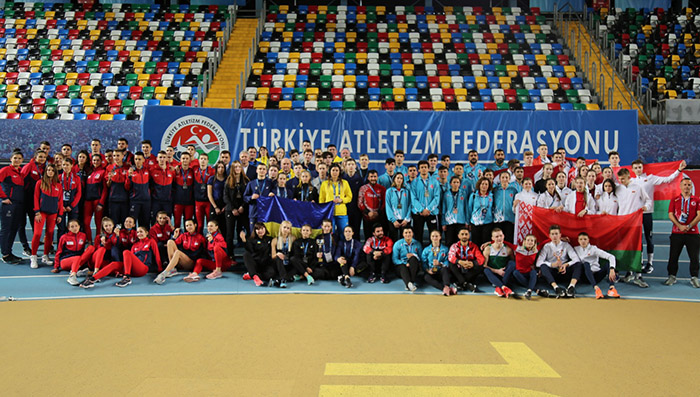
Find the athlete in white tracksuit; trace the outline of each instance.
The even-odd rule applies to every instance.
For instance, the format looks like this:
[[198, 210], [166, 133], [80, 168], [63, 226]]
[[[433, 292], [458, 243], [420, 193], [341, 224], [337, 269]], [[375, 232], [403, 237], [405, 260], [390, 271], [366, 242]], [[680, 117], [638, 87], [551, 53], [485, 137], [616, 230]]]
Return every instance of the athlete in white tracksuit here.
[[[620, 182], [616, 187], [616, 194], [618, 198], [618, 204], [619, 206], [618, 215], [626, 215], [631, 214], [641, 209], [645, 211], [650, 208], [653, 208], [653, 201], [645, 191], [642, 186], [632, 181], [629, 170], [623, 168], [618, 171], [618, 178]], [[642, 279], [641, 274], [636, 274], [630, 271], [622, 281], [628, 282], [632, 281], [640, 287], [647, 288], [648, 284]]]

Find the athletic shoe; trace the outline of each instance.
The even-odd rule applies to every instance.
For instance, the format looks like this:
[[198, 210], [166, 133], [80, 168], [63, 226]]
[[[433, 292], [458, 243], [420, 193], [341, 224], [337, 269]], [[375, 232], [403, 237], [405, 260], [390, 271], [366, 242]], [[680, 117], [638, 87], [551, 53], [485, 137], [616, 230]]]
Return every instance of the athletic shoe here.
[[293, 277], [293, 281], [296, 281], [294, 282], [301, 280], [302, 278], [302, 276], [295, 274]]
[[634, 279], [634, 274], [630, 272], [629, 272], [620, 280], [625, 283], [629, 283], [633, 281]]
[[311, 285], [314, 284], [314, 279], [311, 275], [307, 275], [306, 277], [307, 283], [307, 285]]
[[256, 286], [259, 287], [263, 285], [263, 281], [258, 277], [260, 276], [255, 275], [254, 277], [253, 275], [253, 280]]
[[417, 289], [416, 285], [414, 283], [410, 282], [407, 285], [408, 290], [410, 290], [410, 292], [415, 292]]
[[177, 270], [173, 269], [164, 274], [166, 278], [170, 278], [178, 274]]
[[649, 262], [645, 262], [644, 267], [643, 265], [642, 272], [645, 274], [653, 273], [654, 269], [653, 265]]
[[338, 276], [337, 280], [338, 282], [341, 286], [345, 286], [345, 277], [343, 275], [339, 275], [341, 276]]
[[5, 255], [7, 256], [3, 256], [2, 261], [8, 264], [16, 264], [20, 263], [20, 260], [15, 259], [13, 256], [14, 255]]
[[639, 287], [642, 288], [647, 288], [649, 287], [648, 283], [647, 283], [642, 279], [641, 275], [639, 275], [634, 279], [633, 283]]
[[514, 293], [509, 287], [505, 286], [502, 289], [503, 292], [506, 298], [508, 298], [511, 296], [515, 295]]
[[566, 297], [566, 291], [562, 288], [558, 286], [554, 288], [555, 294], [557, 299]]
[[614, 286], [612, 286], [608, 289], [607, 294], [607, 296], [610, 298], [620, 298], [620, 296]]
[[52, 244], [49, 248], [49, 250], [48, 254], [51, 255], [55, 254], [56, 252], [56, 251]]
[[31, 255], [30, 258], [30, 268], [35, 269], [39, 268], [38, 263], [37, 256], [35, 255]]
[[368, 283], [374, 283], [376, 280], [376, 275], [373, 273], [372, 272], [369, 276], [368, 281]]
[[458, 293], [458, 291], [456, 287], [452, 286], [450, 288], [450, 295], [457, 295]]
[[570, 298], [575, 298], [576, 290], [575, 291], [575, 286], [571, 285], [567, 288], [566, 292], [566, 296]]
[[354, 285], [353, 284], [349, 276], [345, 278], [345, 286], [346, 288], [350, 288]]
[[663, 282], [664, 285], [669, 286], [673, 285], [674, 284], [677, 282], [677, 279], [675, 275], [669, 275], [667, 279]]
[[599, 287], [596, 287], [595, 290], [595, 295], [596, 299], [603, 299], [604, 297], [604, 295], [602, 291]]
[[77, 277], [84, 277], [88, 275], [89, 273], [89, 268], [85, 268], [80, 270], [76, 273]]
[[525, 294], [526, 295], [524, 295], [527, 300], [531, 300], [532, 294], [532, 290], [530, 289], [528, 289]]
[[690, 281], [691, 285], [695, 288], [700, 288], [700, 279], [699, 281], [698, 277], [691, 277]]
[[70, 274], [67, 280], [67, 281], [70, 285], [75, 286], [79, 285], [80, 283], [77, 278], [76, 274]]
[[467, 282], [465, 282], [463, 286], [463, 289], [469, 291], [473, 293], [475, 293], [479, 290], [478, 289], [474, 284]]
[[131, 284], [132, 282], [130, 277], [128, 276], [124, 276], [121, 280], [114, 284], [118, 287], [122, 288], [127, 286]]
[[86, 289], [93, 288], [95, 285], [95, 281], [91, 278], [93, 277], [88, 277], [80, 284], [78, 285], [82, 288]]
[[279, 283], [279, 288], [285, 288], [287, 287], [286, 282], [285, 280], [280, 280]]
[[450, 294], [450, 287], [448, 286], [444, 286], [442, 290], [443, 296], [449, 296]]
[[51, 260], [50, 259], [48, 255], [43, 255], [42, 258], [42, 263], [48, 265], [53, 265], [53, 261]]
[[242, 279], [246, 281], [247, 281], [252, 279], [249, 273], [245, 272], [247, 273], [243, 274]]
[[498, 296], [501, 297], [505, 297], [505, 295], [501, 287], [495, 287], [494, 293]]
[[165, 282], [166, 274], [165, 276], [166, 271], [162, 271], [164, 272], [159, 273], [154, 280], [154, 283], [161, 285]]
[[184, 281], [189, 283], [194, 282], [200, 281], [200, 277], [199, 274], [192, 272], [187, 275], [187, 276], [183, 278]]
[[10, 254], [12, 258], [18, 262], [20, 262], [24, 259], [22, 258], [21, 258], [11, 253], [12, 254]]
[[550, 295], [549, 291], [545, 290], [537, 290], [536, 293], [539, 296], [545, 298], [549, 298], [550, 296]]
[[23, 250], [23, 254], [25, 257], [29, 257], [32, 256], [31, 249], [29, 247], [25, 247]]
[[222, 273], [220, 269], [216, 269], [210, 273], [206, 276], [207, 279], [212, 280], [220, 278], [222, 278]]
[[387, 284], [391, 281], [384, 275], [382, 275], [381, 278], [381, 283], [386, 284]]
[[268, 282], [268, 287], [271, 288], [277, 286], [278, 286], [278, 281], [271, 279]]

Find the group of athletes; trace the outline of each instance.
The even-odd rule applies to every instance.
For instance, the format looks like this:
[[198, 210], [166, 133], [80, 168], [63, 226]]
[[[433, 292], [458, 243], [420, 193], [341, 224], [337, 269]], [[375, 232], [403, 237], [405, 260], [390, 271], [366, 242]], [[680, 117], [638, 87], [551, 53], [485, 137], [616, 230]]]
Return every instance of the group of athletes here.
[[[632, 162], [633, 174], [619, 166], [619, 153], [609, 152], [610, 167], [581, 158], [567, 159], [565, 150], [559, 148], [550, 157], [546, 144], [523, 154], [523, 159], [506, 161], [503, 150], [495, 150], [493, 164], [480, 164], [477, 151], [468, 152], [468, 163], [451, 164], [450, 157], [433, 154], [413, 165], [406, 165], [404, 152], [398, 150], [385, 163], [381, 175], [370, 167], [368, 155], [362, 154], [356, 162], [347, 148], [313, 149], [307, 140], [298, 151], [249, 147], [234, 162], [229, 151], [222, 151], [212, 167], [207, 153], [197, 152], [194, 145], [177, 154], [171, 146], [154, 154], [151, 141], [141, 141], [140, 150], [131, 154], [127, 140], [119, 139], [117, 148], [103, 152], [100, 139], [92, 139], [89, 149], [75, 153], [69, 143], [52, 153], [50, 142], [42, 141], [28, 162], [18, 149], [11, 154], [11, 164], [0, 171], [0, 242], [3, 262], [19, 265], [24, 260], [11, 252], [17, 234], [32, 269], [47, 264], [54, 273], [69, 271], [68, 284], [90, 289], [106, 276], [118, 277], [117, 287], [127, 287], [133, 278], [155, 273], [155, 283], [162, 284], [182, 270], [185, 282], [197, 282], [205, 268], [209, 280], [220, 278], [230, 268], [236, 269], [235, 248], [243, 245], [243, 278], [258, 285], [285, 288], [294, 281], [336, 280], [350, 289], [354, 277], [387, 283], [397, 275], [412, 293], [422, 284], [437, 288], [449, 297], [461, 290], [478, 291], [479, 277], [485, 277], [500, 297], [512, 297], [514, 284], [526, 287], [525, 296], [574, 297], [579, 280], [591, 284], [597, 298], [620, 297], [614, 285], [618, 279], [615, 257], [591, 244], [587, 233], [581, 233], [575, 241], [563, 241], [559, 225], [550, 226], [548, 241], [538, 241], [528, 234], [519, 246], [513, 244], [516, 212], [520, 202], [582, 217], [591, 214], [626, 215], [642, 209], [647, 258], [642, 271], [653, 271], [652, 215], [654, 186], [674, 180], [685, 167], [684, 161], [671, 176], [645, 175], [642, 161]], [[667, 285], [675, 284], [680, 252], [686, 246], [691, 260], [691, 284], [699, 289], [698, 272], [700, 210], [689, 179], [682, 179], [680, 196], [671, 202], [669, 217], [673, 223]], [[269, 196], [316, 203], [334, 202], [333, 218], [322, 221], [320, 233], [307, 224], [294, 231], [291, 222], [283, 221], [272, 237], [255, 208], [259, 198]], [[648, 288], [640, 274], [629, 272], [620, 280]], [[525, 167], [542, 165], [534, 177], [525, 177]], [[28, 220], [34, 232], [29, 241], [25, 233]], [[539, 278], [552, 288], [536, 289]], [[37, 257], [43, 233], [43, 257]], [[597, 285], [605, 280], [608, 285], [606, 293]], [[54, 251], [54, 230], [58, 241]]]

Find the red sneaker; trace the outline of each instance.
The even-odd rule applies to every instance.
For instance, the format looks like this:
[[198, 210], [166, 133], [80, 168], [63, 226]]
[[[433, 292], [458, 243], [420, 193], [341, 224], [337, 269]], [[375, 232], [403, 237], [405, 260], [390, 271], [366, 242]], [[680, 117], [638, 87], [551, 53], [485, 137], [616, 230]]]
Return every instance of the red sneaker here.
[[514, 293], [509, 287], [505, 286], [502, 289], [502, 290], [504, 293], [506, 298], [508, 298], [514, 294]]
[[262, 280], [257, 276], [259, 275], [255, 275], [254, 277], [253, 275], [253, 280], [255, 284], [255, 285], [259, 287], [263, 285], [263, 284]]
[[497, 296], [501, 297], [505, 297], [505, 293], [504, 292], [501, 288], [502, 287], [496, 287], [494, 292]]
[[611, 287], [607, 292], [607, 296], [611, 298], [619, 298], [621, 297], [618, 293], [615, 287]]
[[252, 279], [250, 275], [246, 272], [242, 277], [243, 280], [248, 281]]

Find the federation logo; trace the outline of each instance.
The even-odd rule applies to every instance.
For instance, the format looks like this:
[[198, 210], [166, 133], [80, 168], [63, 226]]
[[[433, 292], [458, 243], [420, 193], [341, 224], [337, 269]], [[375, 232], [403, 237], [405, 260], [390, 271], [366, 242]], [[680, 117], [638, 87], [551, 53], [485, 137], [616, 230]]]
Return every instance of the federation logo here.
[[207, 154], [209, 159], [209, 165], [213, 165], [219, 160], [221, 151], [229, 149], [228, 140], [222, 127], [215, 121], [207, 117], [199, 115], [189, 115], [180, 118], [172, 122], [166, 129], [161, 141], [161, 149], [169, 146], [175, 149], [175, 159], [179, 161], [182, 153], [187, 152], [187, 147], [193, 145], [196, 152], [194, 157], [198, 158], [200, 154]]

